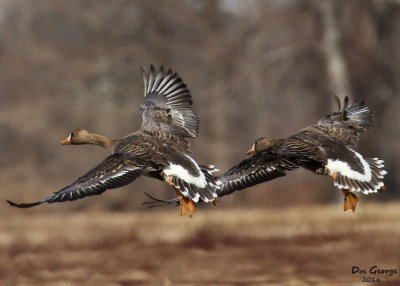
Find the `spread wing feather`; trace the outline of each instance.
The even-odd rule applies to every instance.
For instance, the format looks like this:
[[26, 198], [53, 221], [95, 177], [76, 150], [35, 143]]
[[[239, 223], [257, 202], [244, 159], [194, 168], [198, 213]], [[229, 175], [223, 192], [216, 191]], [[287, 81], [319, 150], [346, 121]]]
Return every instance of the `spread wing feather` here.
[[10, 201], [8, 201], [10, 205], [22, 208], [32, 207], [44, 203], [50, 203], [76, 200], [87, 196], [98, 195], [109, 189], [117, 188], [129, 184], [142, 174], [151, 171], [155, 170], [150, 166], [136, 157], [126, 153], [116, 153], [109, 156], [96, 167], [91, 170], [84, 175], [78, 178], [75, 182], [59, 191], [55, 193], [51, 196], [38, 202], [18, 204]]
[[141, 128], [145, 130], [164, 131], [178, 136], [194, 138], [197, 137], [199, 129], [199, 118], [192, 106], [192, 100], [190, 92], [181, 78], [170, 69], [165, 73], [162, 65], [160, 71], [156, 73], [152, 64], [148, 73], [142, 68], [145, 88], [144, 99], [144, 103], [140, 108], [140, 112], [142, 116], [142, 124]]
[[256, 154], [249, 158], [244, 160], [230, 169], [226, 172], [218, 177], [220, 184], [220, 188], [217, 192], [219, 197], [230, 194], [235, 191], [249, 187], [286, 175], [285, 171], [294, 169], [298, 167], [297, 165], [287, 159], [276, 156], [275, 154], [267, 149], [266, 151]]
[[360, 133], [371, 128], [373, 125], [373, 119], [374, 113], [370, 106], [364, 106], [364, 101], [355, 100], [350, 106], [349, 103], [349, 99], [346, 95], [344, 99], [343, 106], [341, 106], [340, 100], [336, 97], [338, 104], [338, 110], [321, 118], [317, 124], [308, 128], [318, 132], [322, 132], [333, 139], [346, 145], [356, 146]]

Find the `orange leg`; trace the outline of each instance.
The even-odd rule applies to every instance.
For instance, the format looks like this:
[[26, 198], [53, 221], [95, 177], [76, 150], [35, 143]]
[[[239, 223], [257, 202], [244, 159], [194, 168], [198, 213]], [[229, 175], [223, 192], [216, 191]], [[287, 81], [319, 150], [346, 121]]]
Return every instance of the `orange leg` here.
[[169, 178], [166, 180], [169, 185], [173, 187], [176, 192], [178, 199], [179, 197], [180, 203], [180, 212], [181, 216], [183, 216], [187, 214], [191, 217], [192, 217], [194, 210], [195, 206], [193, 202], [190, 198], [185, 197], [181, 194], [180, 190], [175, 187], [172, 183], [172, 179], [170, 178]]
[[378, 191], [383, 197], [383, 193], [386, 189], [385, 185], [384, 187], [383, 185]]
[[357, 196], [352, 193], [347, 189], [342, 189], [342, 191], [345, 197], [344, 207], [344, 211], [351, 209], [354, 213], [355, 211], [358, 200]]

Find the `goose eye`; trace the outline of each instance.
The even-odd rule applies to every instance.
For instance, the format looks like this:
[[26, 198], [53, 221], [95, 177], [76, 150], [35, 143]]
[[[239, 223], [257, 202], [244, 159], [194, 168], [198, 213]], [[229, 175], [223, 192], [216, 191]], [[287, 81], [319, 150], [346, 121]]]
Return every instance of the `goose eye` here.
[[75, 136], [76, 133], [75, 132], [71, 132], [70, 136], [72, 137]]

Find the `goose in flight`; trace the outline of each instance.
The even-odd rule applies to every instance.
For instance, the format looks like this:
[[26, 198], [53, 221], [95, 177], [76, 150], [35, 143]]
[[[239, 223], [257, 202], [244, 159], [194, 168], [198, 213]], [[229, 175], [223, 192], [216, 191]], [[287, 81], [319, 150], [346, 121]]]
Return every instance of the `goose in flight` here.
[[145, 88], [144, 95], [144, 103], [140, 108], [142, 119], [141, 129], [120, 139], [111, 139], [101, 135], [91, 133], [84, 129], [77, 129], [71, 132], [67, 138], [60, 143], [64, 145], [94, 144], [105, 148], [110, 154], [97, 166], [80, 177], [76, 181], [45, 199], [31, 203], [15, 203], [8, 200], [9, 204], [16, 207], [25, 208], [36, 206], [45, 203], [71, 201], [94, 195], [98, 195], [109, 189], [121, 187], [130, 183], [140, 176], [144, 175], [165, 181], [173, 187], [179, 199], [181, 215], [188, 214], [192, 216], [194, 209], [194, 203], [199, 201], [210, 202], [214, 201], [217, 196], [216, 191], [219, 187], [212, 173], [217, 170], [212, 166], [201, 166], [187, 154], [190, 150], [188, 139], [197, 137], [199, 129], [199, 118], [192, 106], [192, 99], [189, 91], [182, 79], [170, 69], [165, 73], [162, 66], [157, 73], [152, 64], [148, 73], [142, 68]]
[[[373, 124], [372, 119], [374, 115], [372, 109], [365, 105], [363, 101], [354, 101], [350, 106], [348, 97], [344, 97], [343, 108], [338, 98], [338, 111], [332, 113], [325, 116], [315, 125], [310, 126], [293, 135], [286, 138], [271, 139], [264, 137], [257, 139], [247, 154], [252, 156], [239, 163], [217, 178], [220, 188], [216, 190], [218, 197], [224, 196], [233, 192], [285, 175], [287, 171], [302, 167], [321, 175], [327, 175], [333, 178], [334, 185], [341, 189], [345, 197], [344, 210], [355, 210], [358, 199], [354, 192], [360, 192], [367, 195], [373, 193], [385, 191], [383, 179], [386, 173], [384, 169], [383, 161], [377, 158], [365, 158], [355, 150], [360, 133], [371, 128]], [[147, 202], [150, 207], [166, 204], [180, 203], [175, 198], [166, 202], [150, 196], [153, 201]]]

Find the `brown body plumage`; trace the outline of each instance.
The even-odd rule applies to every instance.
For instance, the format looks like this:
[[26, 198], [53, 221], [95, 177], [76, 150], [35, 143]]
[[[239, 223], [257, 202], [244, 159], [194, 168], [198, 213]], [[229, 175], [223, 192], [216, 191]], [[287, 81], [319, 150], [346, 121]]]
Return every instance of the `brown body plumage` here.
[[[217, 191], [218, 197], [224, 196], [233, 192], [286, 175], [286, 171], [301, 167], [308, 169], [318, 174], [332, 176], [335, 185], [342, 189], [346, 199], [345, 204], [345, 210], [350, 209], [355, 210], [358, 199], [352, 192], [361, 192], [368, 194], [384, 190], [383, 178], [386, 172], [383, 168], [383, 161], [376, 158], [365, 159], [353, 149], [357, 144], [360, 133], [372, 127], [373, 112], [370, 107], [364, 107], [362, 102], [356, 101], [349, 106], [347, 96], [342, 107], [339, 101], [338, 111], [325, 116], [315, 125], [310, 126], [293, 135], [286, 138], [271, 139], [264, 137], [257, 139], [247, 154], [253, 154], [253, 156], [242, 161], [217, 178], [221, 186]], [[176, 203], [175, 199], [165, 202], [156, 199], [149, 203], [157, 205]]]
[[350, 192], [362, 192], [365, 194], [373, 193], [384, 190], [383, 178], [386, 173], [383, 169], [383, 161], [376, 158], [366, 159], [360, 154], [353, 149], [357, 144], [360, 133], [372, 127], [372, 123], [373, 113], [370, 107], [364, 107], [363, 102], [355, 101], [352, 105], [348, 105], [348, 99], [346, 96], [343, 108], [339, 105], [339, 110], [322, 118], [317, 125], [313, 125], [302, 130], [296, 134], [284, 139], [269, 139], [264, 137], [257, 139], [247, 154], [258, 153], [262, 154], [271, 152], [271, 148], [279, 146], [274, 152], [278, 158], [284, 158], [299, 166], [306, 168], [318, 174], [327, 175], [331, 176], [334, 180], [334, 184], [343, 190], [347, 200], [353, 200], [351, 204], [347, 201], [345, 207], [350, 205], [354, 212], [358, 198]]
[[165, 73], [162, 67], [157, 73], [151, 65], [149, 74], [143, 70], [145, 86], [145, 96], [144, 103], [140, 108], [142, 119], [142, 129], [119, 139], [110, 139], [99, 134], [91, 133], [84, 129], [77, 129], [71, 132], [69, 136], [60, 143], [64, 145], [94, 144], [103, 147], [111, 154], [104, 161], [84, 175], [79, 178], [72, 184], [61, 190], [50, 197], [34, 203], [18, 204], [8, 201], [11, 205], [24, 208], [41, 204], [80, 199], [87, 196], [100, 194], [108, 189], [120, 187], [128, 184], [141, 175], [154, 177], [165, 181], [174, 188], [181, 202], [181, 215], [188, 213], [191, 217], [194, 207], [193, 202], [201, 201], [213, 201], [217, 195], [215, 191], [218, 187], [211, 173], [216, 170], [211, 166], [201, 167], [192, 158], [184, 153], [190, 152], [189, 142], [185, 138], [194, 138], [198, 135], [199, 123], [198, 117], [192, 106], [192, 102], [189, 90], [180, 78], [170, 70]]

